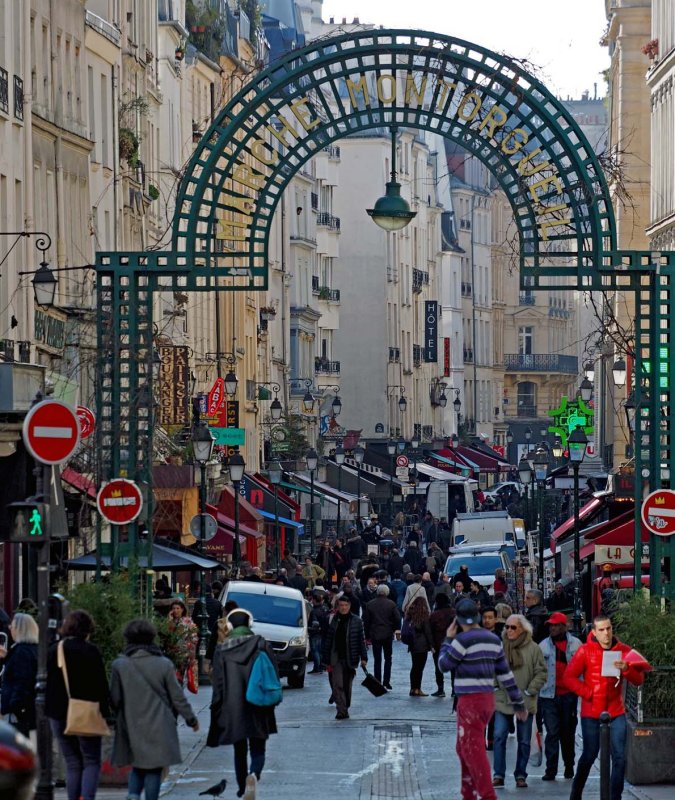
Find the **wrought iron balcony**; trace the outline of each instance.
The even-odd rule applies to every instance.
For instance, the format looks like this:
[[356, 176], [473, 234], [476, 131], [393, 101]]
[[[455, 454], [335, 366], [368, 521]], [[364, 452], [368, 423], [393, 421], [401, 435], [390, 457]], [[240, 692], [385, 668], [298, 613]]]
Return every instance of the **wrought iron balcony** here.
[[326, 212], [318, 212], [316, 222], [317, 226], [327, 227], [331, 230], [339, 232], [340, 230], [340, 218], [332, 215]]
[[472, 297], [472, 285], [467, 282], [461, 282], [461, 293], [462, 297]]
[[0, 67], [0, 110], [7, 114], [9, 111], [9, 100], [8, 77], [8, 71]]
[[315, 374], [340, 374], [340, 361], [333, 361], [319, 357], [315, 359]]
[[413, 292], [417, 293], [421, 292], [424, 286], [429, 284], [429, 273], [413, 268], [412, 273], [412, 284]]
[[14, 74], [14, 115], [17, 119], [22, 120], [24, 119], [24, 97], [23, 80], [18, 76]]
[[419, 367], [422, 364], [424, 348], [419, 345], [413, 345], [413, 363], [415, 367]]
[[320, 300], [324, 300], [332, 302], [340, 302], [340, 289], [332, 289], [329, 287], [320, 285], [319, 278], [318, 276], [312, 276], [312, 291], [314, 295], [318, 296]]
[[327, 152], [330, 159], [340, 160], [341, 156], [341, 151], [339, 146], [330, 145], [323, 148], [324, 152]]
[[524, 306], [531, 306], [535, 305], [535, 298], [533, 294], [526, 292], [524, 293], [520, 293], [519, 298], [519, 305]]
[[463, 359], [464, 363], [473, 363], [474, 358], [473, 353], [473, 348], [464, 348], [463, 353]]
[[553, 354], [506, 354], [505, 359], [505, 367], [506, 371], [525, 372], [548, 372], [578, 375], [578, 360], [576, 356]]
[[311, 206], [312, 210], [318, 210], [318, 208], [319, 198], [317, 193], [312, 192], [311, 195]]
[[389, 362], [393, 362], [396, 363], [400, 362], [400, 348], [389, 347]]

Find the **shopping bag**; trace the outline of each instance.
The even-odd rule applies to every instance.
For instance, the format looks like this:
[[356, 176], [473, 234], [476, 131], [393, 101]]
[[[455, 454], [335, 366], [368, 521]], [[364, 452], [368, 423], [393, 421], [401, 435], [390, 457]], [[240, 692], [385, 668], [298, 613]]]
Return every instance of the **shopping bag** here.
[[362, 684], [368, 691], [376, 697], [379, 697], [388, 694], [382, 683], [375, 678], [372, 674], [368, 672], [366, 668], [362, 667], [365, 677]]
[[542, 743], [541, 732], [537, 729], [536, 720], [533, 720], [531, 740], [531, 745], [529, 762], [532, 766], [539, 767], [542, 763]]

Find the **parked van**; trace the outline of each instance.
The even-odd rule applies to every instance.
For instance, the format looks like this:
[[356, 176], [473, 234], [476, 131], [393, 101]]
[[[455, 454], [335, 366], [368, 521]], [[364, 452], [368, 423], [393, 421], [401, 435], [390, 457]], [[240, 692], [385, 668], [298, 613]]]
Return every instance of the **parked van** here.
[[476, 480], [455, 478], [455, 480], [431, 480], [427, 490], [427, 500], [426, 509], [431, 512], [434, 518], [449, 520], [449, 509], [450, 503], [455, 512], [473, 512], [475, 508], [473, 492], [479, 488]]
[[220, 600], [223, 605], [229, 600], [233, 600], [242, 608], [250, 612], [254, 620], [253, 631], [266, 639], [273, 648], [281, 677], [286, 677], [290, 688], [300, 688], [304, 686], [306, 664], [309, 654], [308, 617], [307, 605], [300, 591], [294, 588], [252, 581], [230, 581], [223, 591]]
[[452, 546], [467, 544], [479, 544], [485, 542], [498, 542], [504, 544], [510, 544], [518, 549], [524, 548], [526, 544], [523, 526], [516, 524], [506, 511], [495, 511], [491, 512], [469, 513], [458, 513], [453, 521], [452, 530]]
[[462, 545], [451, 548], [443, 571], [451, 578], [460, 572], [460, 567], [464, 565], [468, 567], [469, 576], [487, 589], [490, 595], [494, 595], [495, 570], [504, 569], [510, 589], [513, 584], [513, 573], [512, 562], [508, 552], [509, 545], [500, 546], [498, 542], [489, 542], [487, 543], [473, 546], [469, 545]]

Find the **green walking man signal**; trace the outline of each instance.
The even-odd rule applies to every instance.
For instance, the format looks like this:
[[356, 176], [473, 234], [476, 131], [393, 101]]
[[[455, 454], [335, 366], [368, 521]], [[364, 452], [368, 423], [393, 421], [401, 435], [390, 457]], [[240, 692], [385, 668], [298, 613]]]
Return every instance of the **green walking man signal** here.
[[42, 543], [48, 538], [48, 506], [44, 503], [29, 498], [25, 501], [14, 502], [7, 506], [10, 519], [9, 529], [5, 537], [0, 537], [10, 542], [26, 543]]

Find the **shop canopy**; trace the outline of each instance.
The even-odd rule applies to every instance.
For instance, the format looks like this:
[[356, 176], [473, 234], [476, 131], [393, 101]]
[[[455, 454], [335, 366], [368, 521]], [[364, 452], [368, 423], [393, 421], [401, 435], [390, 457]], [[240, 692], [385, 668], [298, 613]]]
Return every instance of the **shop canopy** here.
[[[281, 516], [278, 516], [279, 525], [284, 526], [291, 527], [297, 530], [298, 537], [304, 535], [304, 527], [303, 523], [297, 522]], [[277, 519], [276, 515], [260, 509], [259, 511], [265, 519], [275, 523]]]
[[[580, 550], [580, 558], [583, 559], [595, 555], [595, 546], [606, 547], [616, 547], [633, 546], [635, 542], [635, 526], [634, 513], [632, 510], [584, 531], [584, 543]], [[641, 539], [643, 543], [649, 543], [649, 534], [641, 524]]]
[[[601, 496], [595, 496], [580, 508], [579, 515], [579, 521], [580, 525], [589, 519], [605, 505], [605, 494]], [[557, 541], [563, 538], [574, 530], [574, 517], [572, 516], [555, 529], [550, 536], [550, 543], [551, 551], [555, 552]]]
[[[224, 565], [213, 559], [202, 556], [197, 553], [174, 549], [157, 544], [152, 545], [152, 570], [157, 571], [166, 571], [171, 572], [184, 571], [219, 570], [223, 569]], [[80, 557], [68, 560], [65, 562], [69, 569], [94, 571], [96, 567], [96, 552], [93, 551]], [[109, 555], [101, 556], [101, 566], [106, 571], [110, 570], [111, 559]], [[147, 568], [147, 558], [143, 556], [138, 558], [138, 567]], [[128, 566], [128, 558], [123, 556], [120, 560], [120, 566], [124, 568]]]

